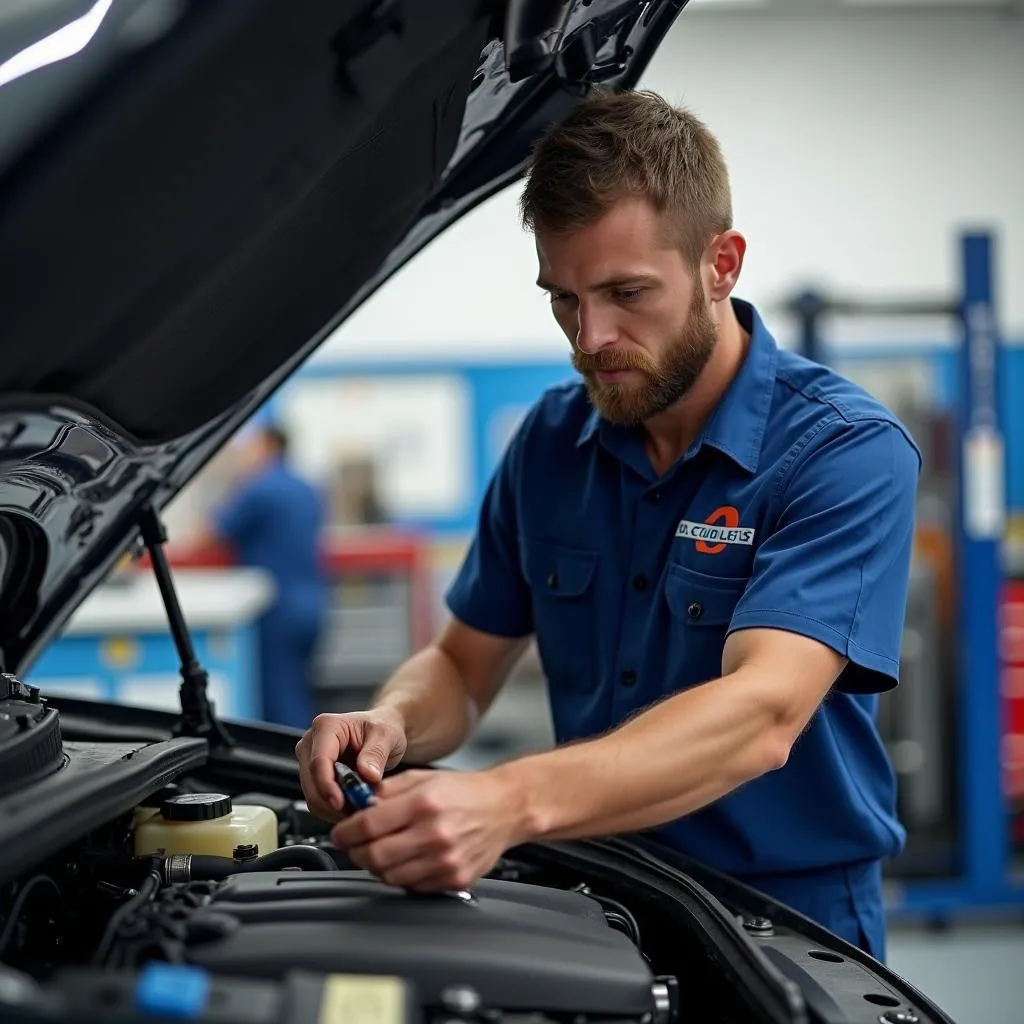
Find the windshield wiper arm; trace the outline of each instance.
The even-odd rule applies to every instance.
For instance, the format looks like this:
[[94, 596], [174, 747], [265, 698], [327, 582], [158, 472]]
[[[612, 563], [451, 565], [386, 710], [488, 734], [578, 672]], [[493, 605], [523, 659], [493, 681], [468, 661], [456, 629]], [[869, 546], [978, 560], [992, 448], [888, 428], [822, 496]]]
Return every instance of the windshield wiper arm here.
[[173, 731], [174, 735], [206, 739], [212, 748], [226, 748], [234, 745], [234, 741], [216, 716], [214, 704], [208, 697], [208, 674], [199, 662], [178, 598], [164, 548], [168, 536], [153, 505], [146, 505], [138, 519], [143, 542], [149, 554], [167, 616], [170, 630], [180, 661], [181, 685], [179, 689], [181, 716]]

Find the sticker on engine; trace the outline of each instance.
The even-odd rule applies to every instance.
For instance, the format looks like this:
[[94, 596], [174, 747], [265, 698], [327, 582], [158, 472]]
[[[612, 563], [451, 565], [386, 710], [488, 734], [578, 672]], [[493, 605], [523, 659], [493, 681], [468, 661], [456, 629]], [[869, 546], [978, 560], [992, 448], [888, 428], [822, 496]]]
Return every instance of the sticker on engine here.
[[387, 976], [353, 975], [332, 974], [326, 978], [316, 1024], [405, 1024], [408, 1016], [407, 984], [402, 978]]

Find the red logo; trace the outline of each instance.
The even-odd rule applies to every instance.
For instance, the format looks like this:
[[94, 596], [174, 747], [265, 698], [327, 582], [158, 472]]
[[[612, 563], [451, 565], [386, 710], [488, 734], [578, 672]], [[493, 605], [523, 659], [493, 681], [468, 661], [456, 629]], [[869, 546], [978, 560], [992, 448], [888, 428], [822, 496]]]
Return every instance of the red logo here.
[[[737, 508], [730, 506], [724, 506], [715, 510], [705, 521], [705, 525], [714, 526], [722, 526], [728, 529], [739, 528], [740, 516]], [[704, 541], [697, 541], [696, 550], [700, 553], [711, 555], [715, 555], [724, 551], [728, 545], [727, 543], [709, 544]]]

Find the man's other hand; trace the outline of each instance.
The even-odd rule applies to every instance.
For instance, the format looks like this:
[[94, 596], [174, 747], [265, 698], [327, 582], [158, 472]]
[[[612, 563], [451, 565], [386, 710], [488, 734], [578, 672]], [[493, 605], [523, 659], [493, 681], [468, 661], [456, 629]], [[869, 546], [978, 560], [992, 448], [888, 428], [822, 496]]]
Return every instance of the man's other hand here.
[[382, 708], [364, 712], [318, 715], [296, 746], [295, 751], [299, 763], [301, 787], [311, 812], [324, 820], [337, 821], [345, 813], [344, 800], [335, 776], [335, 762], [343, 760], [351, 764], [362, 778], [372, 785], [379, 783], [386, 769], [395, 767], [405, 754], [407, 744], [404, 723], [397, 711]]
[[420, 771], [410, 770], [384, 780], [377, 792], [377, 804], [345, 819], [335, 826], [330, 837], [335, 846], [346, 851], [354, 864], [372, 873], [386, 883], [422, 893], [467, 888], [492, 868], [508, 847], [516, 844], [516, 799], [504, 781], [491, 772]]

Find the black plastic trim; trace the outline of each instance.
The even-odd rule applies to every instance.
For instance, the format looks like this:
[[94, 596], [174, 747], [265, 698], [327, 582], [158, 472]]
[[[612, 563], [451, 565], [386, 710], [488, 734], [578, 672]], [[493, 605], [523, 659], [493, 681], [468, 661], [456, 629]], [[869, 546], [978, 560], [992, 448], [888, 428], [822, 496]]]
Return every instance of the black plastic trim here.
[[0, 709], [6, 717], [13, 718], [20, 724], [16, 733], [5, 728], [3, 739], [0, 743], [0, 795], [17, 792], [60, 770], [63, 759], [59, 714], [54, 708], [36, 706], [17, 701], [2, 701]]
[[69, 762], [65, 768], [33, 786], [29, 792], [10, 796], [0, 801], [0, 883], [5, 883], [120, 815], [130, 811], [154, 790], [166, 785], [185, 772], [202, 766], [207, 761], [208, 747], [204, 740], [179, 738], [136, 748], [104, 747], [72, 749], [66, 744]]
[[585, 870], [593, 880], [602, 874], [609, 880], [621, 882], [624, 875], [632, 884], [657, 892], [677, 903], [688, 915], [693, 926], [714, 951], [722, 971], [731, 977], [764, 1024], [809, 1024], [806, 1004], [798, 987], [783, 975], [753, 944], [730, 912], [711, 892], [692, 879], [620, 843], [613, 846], [602, 841], [567, 842], [529, 845], [529, 860], [538, 863], [548, 859], [563, 872], [567, 866]]
[[[911, 984], [861, 949], [849, 943], [814, 920], [734, 878], [693, 860], [644, 835], [605, 840], [599, 845], [615, 854], [632, 858], [672, 877], [715, 891], [719, 900], [728, 900], [753, 915], [769, 917], [777, 928], [787, 929], [808, 944], [808, 950], [829, 951], [848, 961], [852, 967], [869, 972], [880, 983], [899, 993], [911, 1005], [923, 1024], [956, 1024], [951, 1017]], [[827, 992], [829, 987], [808, 963], [802, 970]], [[809, 956], [808, 960], [834, 969], [836, 963]], [[772, 970], [782, 974], [776, 965], [772, 964]]]

